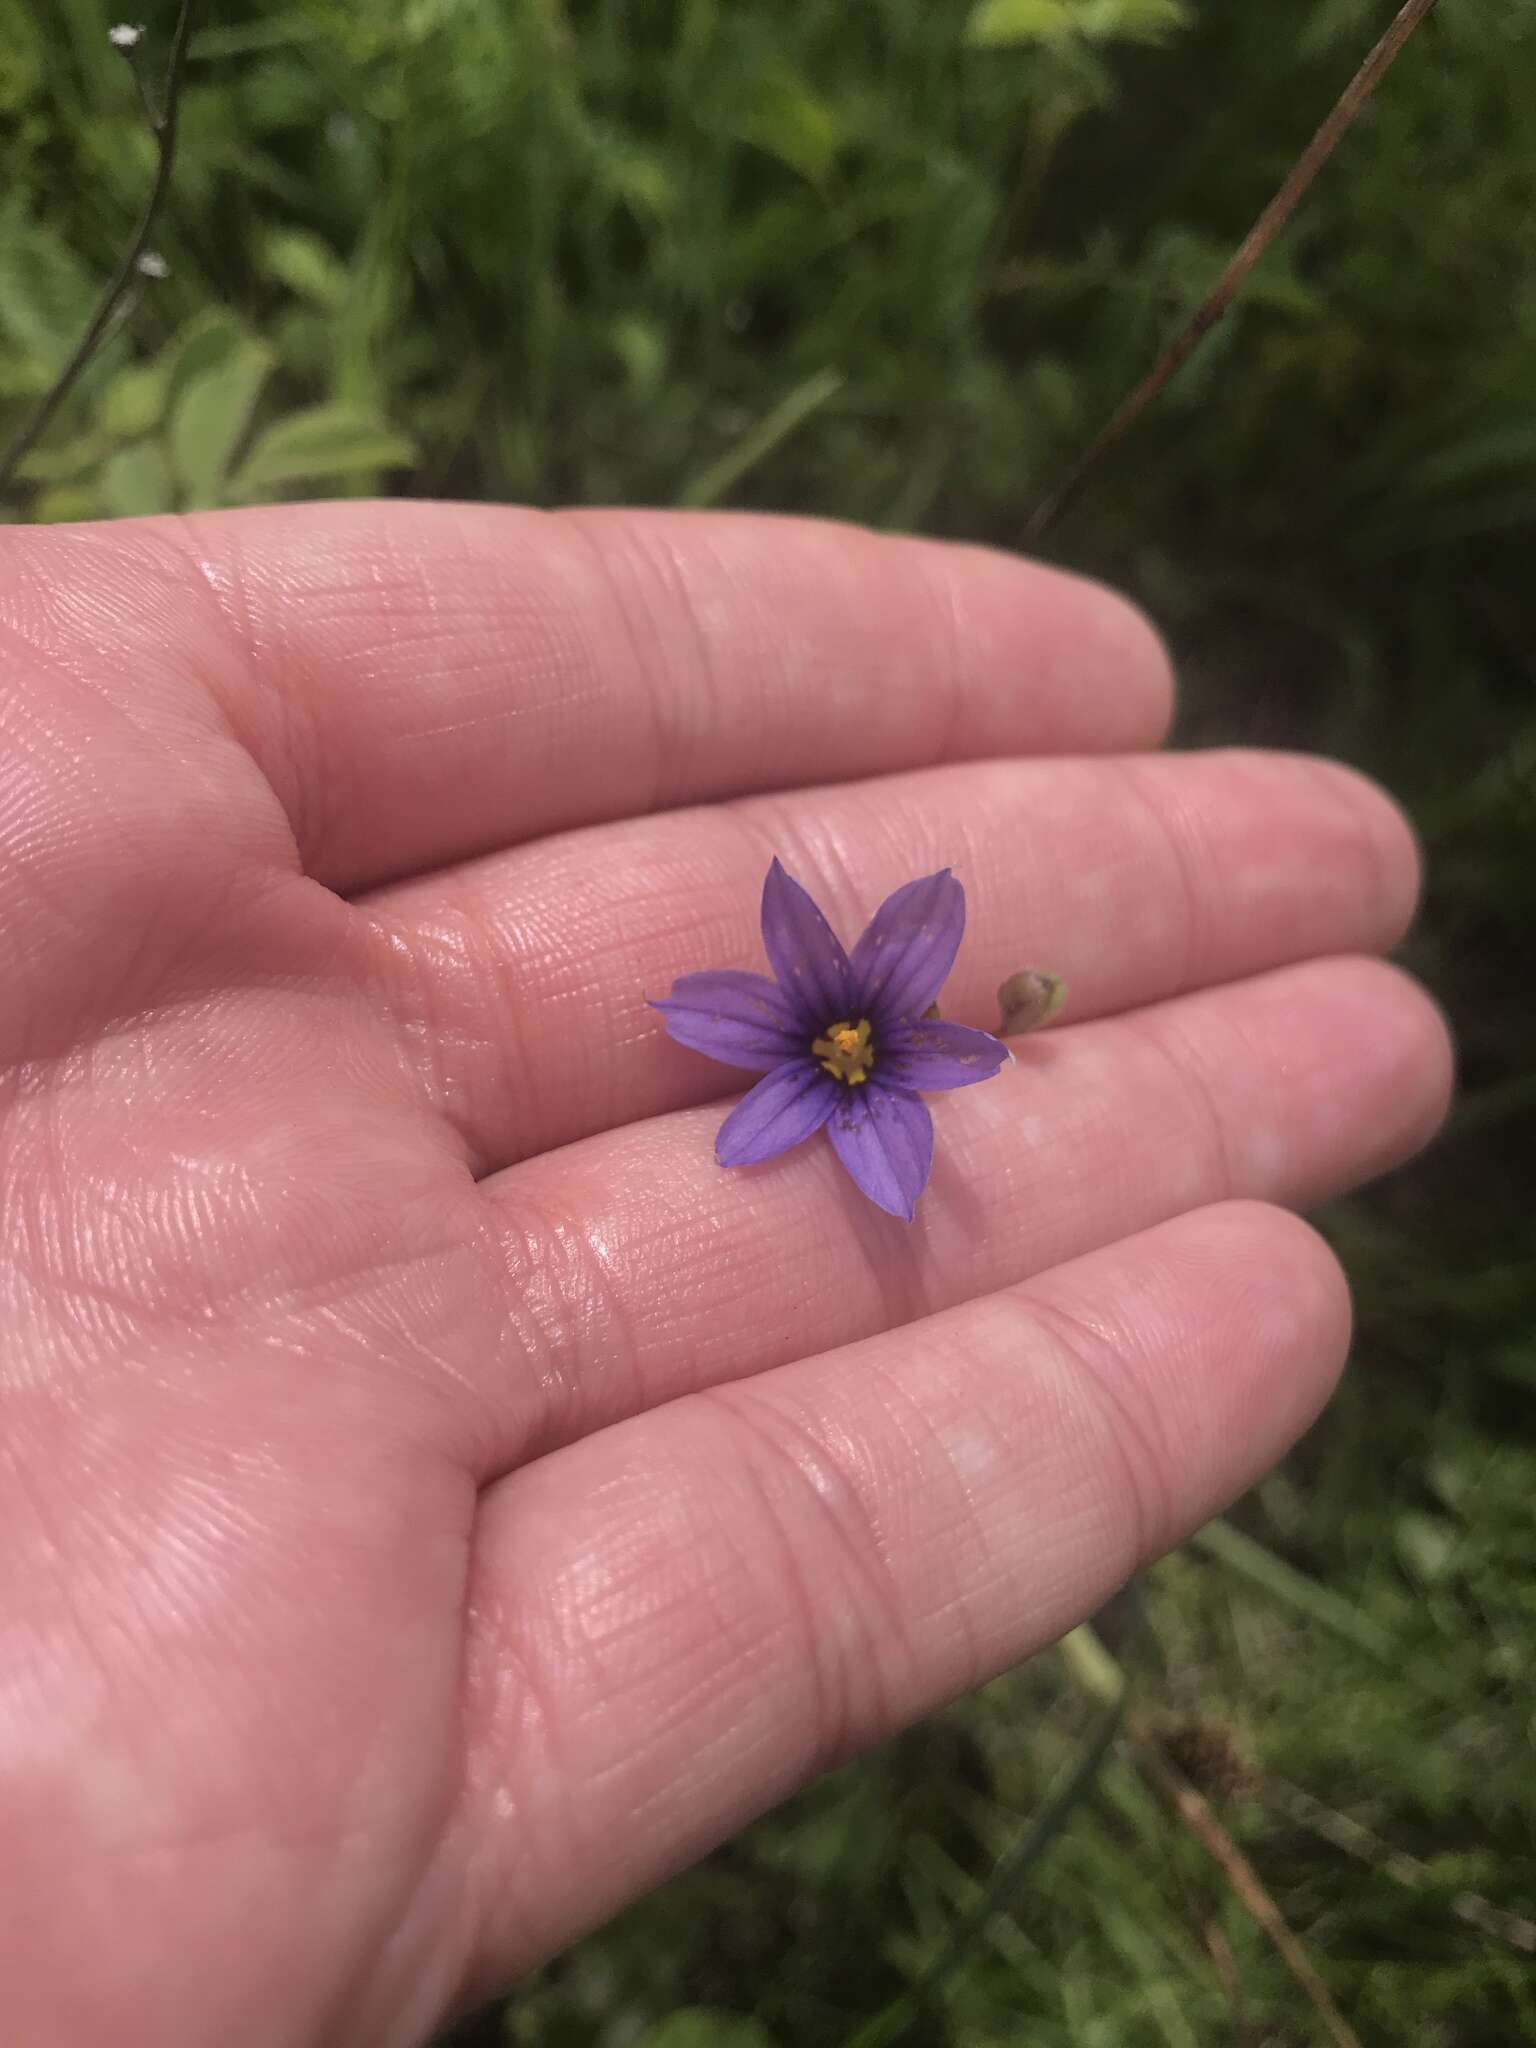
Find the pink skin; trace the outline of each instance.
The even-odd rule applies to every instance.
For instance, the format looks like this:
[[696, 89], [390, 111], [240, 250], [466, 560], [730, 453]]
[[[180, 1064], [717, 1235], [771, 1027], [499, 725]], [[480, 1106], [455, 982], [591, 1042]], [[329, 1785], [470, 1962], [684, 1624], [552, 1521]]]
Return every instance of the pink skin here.
[[[1247, 754], [1153, 757], [1170, 703], [1165, 657], [1139, 616], [1097, 586], [988, 553], [760, 519], [347, 505], [0, 535], [0, 1966], [6, 2028], [30, 2047], [414, 2043], [455, 2004], [491, 1991], [819, 1769], [1048, 1642], [1260, 1474], [1312, 1419], [1344, 1358], [1348, 1299], [1331, 1255], [1287, 1212], [1406, 1157], [1444, 1113], [1450, 1060], [1439, 1017], [1411, 982], [1366, 958], [1401, 935], [1417, 888], [1411, 836], [1378, 791], [1328, 764]], [[692, 968], [757, 965], [756, 904], [769, 853], [779, 850], [849, 935], [899, 881], [952, 862], [965, 878], [970, 926], [945, 1013], [989, 1026], [991, 988], [1021, 963], [1065, 973], [1072, 1008], [997, 1081], [935, 1101], [937, 1166], [911, 1229], [869, 1209], [818, 1144], [767, 1167], [723, 1175], [709, 1156], [725, 1074], [667, 1040], [644, 1000]]]

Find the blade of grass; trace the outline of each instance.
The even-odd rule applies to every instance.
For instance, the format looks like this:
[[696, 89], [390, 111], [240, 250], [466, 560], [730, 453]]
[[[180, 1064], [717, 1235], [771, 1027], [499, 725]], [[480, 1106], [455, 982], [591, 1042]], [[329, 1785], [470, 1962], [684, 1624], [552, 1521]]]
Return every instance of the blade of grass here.
[[1120, 1668], [1085, 1624], [1058, 1645], [1075, 1677], [1093, 1674], [1086, 1688], [1106, 1704], [1089, 1738], [1059, 1777], [1012, 1847], [997, 1863], [984, 1889], [956, 1924], [942, 1950], [911, 1990], [882, 2010], [845, 2043], [845, 2048], [886, 2048], [902, 2039], [923, 2013], [930, 2012], [950, 1978], [990, 1919], [1007, 1905], [1028, 1874], [1063, 1832], [1082, 1799], [1091, 1789], [1122, 1725], [1130, 1688]]
[[1363, 1614], [1352, 1603], [1313, 1580], [1219, 1517], [1202, 1527], [1191, 1540], [1194, 1547], [1257, 1587], [1384, 1663], [1398, 1662], [1403, 1650], [1390, 1633]]
[[743, 435], [736, 445], [687, 484], [679, 495], [678, 504], [688, 508], [705, 508], [718, 503], [749, 471], [770, 454], [844, 386], [843, 373], [823, 369], [793, 389], [756, 426]]

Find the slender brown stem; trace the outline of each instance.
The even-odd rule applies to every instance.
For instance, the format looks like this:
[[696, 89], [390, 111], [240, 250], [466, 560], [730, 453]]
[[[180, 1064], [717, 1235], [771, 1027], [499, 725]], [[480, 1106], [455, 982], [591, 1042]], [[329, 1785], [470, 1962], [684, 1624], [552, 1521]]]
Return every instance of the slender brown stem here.
[[1134, 426], [1229, 307], [1261, 255], [1284, 226], [1316, 176], [1403, 48], [1434, 8], [1438, 0], [1407, 0], [1370, 52], [1227, 264], [1218, 282], [1163, 351], [1144, 380], [1131, 391], [1062, 480], [1036, 507], [1026, 526], [1025, 540], [1033, 542], [1061, 515], [1111, 448]]
[[1362, 2048], [1359, 2038], [1337, 2007], [1323, 1981], [1246, 1856], [1200, 1792], [1164, 1754], [1153, 1731], [1138, 1721], [1128, 1729], [1133, 1755], [1142, 1772], [1215, 1861], [1235, 1896], [1272, 1943], [1288, 1971], [1314, 2008], [1335, 2048]]
[[157, 111], [135, 62], [130, 63], [145, 116], [156, 142], [156, 169], [151, 188], [129, 242], [74, 350], [52, 383], [20, 425], [0, 459], [0, 497], [9, 489], [19, 463], [46, 429], [107, 334], [119, 307], [138, 281], [140, 264], [170, 186], [175, 158], [180, 94], [190, 37], [202, 0], [183, 0], [172, 37], [164, 86]]

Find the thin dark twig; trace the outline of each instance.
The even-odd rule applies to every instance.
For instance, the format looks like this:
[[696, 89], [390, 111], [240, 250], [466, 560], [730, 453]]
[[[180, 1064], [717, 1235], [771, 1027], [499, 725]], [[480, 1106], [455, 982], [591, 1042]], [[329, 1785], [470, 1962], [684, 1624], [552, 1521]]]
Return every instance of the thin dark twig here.
[[173, 34], [160, 106], [157, 110], [135, 63], [130, 64], [145, 116], [156, 142], [157, 160], [154, 181], [129, 242], [86, 327], [65, 365], [22, 423], [0, 459], [0, 496], [8, 490], [20, 461], [41, 436], [108, 333], [120, 305], [139, 279], [139, 266], [170, 186], [175, 160], [180, 94], [184, 77], [188, 45], [201, 0], [183, 0]]
[[1304, 194], [1406, 43], [1431, 13], [1438, 0], [1407, 0], [1369, 53], [1227, 265], [1215, 286], [1156, 360], [1150, 372], [1123, 401], [1056, 488], [1037, 505], [1025, 530], [1026, 541], [1035, 541], [1065, 510], [1106, 454], [1142, 416], [1229, 307], [1261, 255], [1285, 225]]
[[[1330, 1807], [1302, 1789], [1275, 1778], [1265, 1780], [1261, 1789], [1293, 1819], [1340, 1849], [1366, 1863], [1407, 1888], [1425, 1888], [1436, 1884], [1435, 1871], [1428, 1865], [1385, 1842], [1358, 1821]], [[1467, 1924], [1526, 1953], [1536, 1956], [1536, 1921], [1500, 1907], [1475, 1892], [1460, 1891], [1449, 1900], [1449, 1911]]]
[[163, 126], [161, 113], [156, 104], [150, 84], [138, 54], [137, 45], [124, 49], [123, 54], [132, 75], [146, 123], [152, 134], [158, 134]]

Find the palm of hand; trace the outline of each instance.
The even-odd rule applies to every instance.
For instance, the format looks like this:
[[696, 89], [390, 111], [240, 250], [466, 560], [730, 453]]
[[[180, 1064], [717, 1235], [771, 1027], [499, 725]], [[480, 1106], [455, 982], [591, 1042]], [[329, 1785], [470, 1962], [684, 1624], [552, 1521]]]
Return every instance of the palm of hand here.
[[[1386, 803], [1339, 771], [1277, 757], [1090, 758], [1155, 740], [1167, 682], [1145, 629], [1103, 593], [1002, 559], [790, 524], [524, 515], [355, 507], [6, 538], [0, 560], [0, 1143], [4, 1188], [0, 1800], [16, 1890], [0, 1907], [0, 1958], [18, 2040], [407, 2043], [835, 1758], [1048, 1641], [1269, 1463], [1315, 1410], [1341, 1357], [1347, 1310], [1328, 1254], [1278, 1210], [1359, 1178], [1422, 1142], [1444, 1105], [1445, 1042], [1420, 994], [1361, 953], [1393, 942], [1413, 897], [1412, 848]], [[727, 1178], [709, 1156], [725, 1076], [664, 1039], [643, 1004], [688, 968], [755, 964], [754, 898], [771, 852], [790, 854], [850, 932], [897, 882], [952, 861], [967, 875], [972, 927], [945, 1012], [988, 1025], [986, 992], [1027, 958], [1069, 975], [1075, 1022], [940, 1111], [935, 1178], [912, 1230], [862, 1207], [818, 1148]]]

